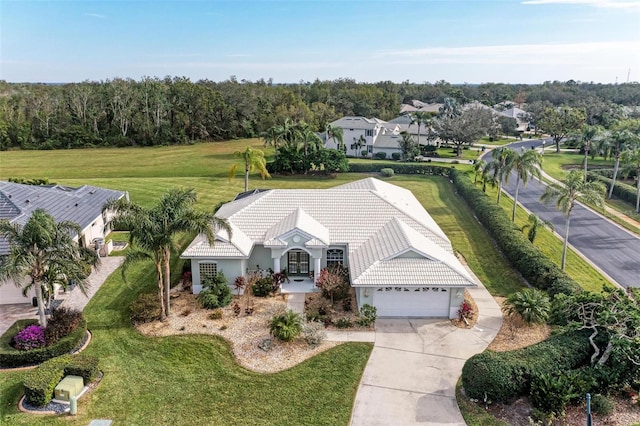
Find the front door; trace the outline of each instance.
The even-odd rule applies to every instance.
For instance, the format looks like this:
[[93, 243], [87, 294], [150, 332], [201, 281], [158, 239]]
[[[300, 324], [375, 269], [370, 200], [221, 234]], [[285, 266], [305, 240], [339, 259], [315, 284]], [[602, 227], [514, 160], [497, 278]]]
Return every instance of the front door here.
[[288, 275], [305, 275], [309, 274], [309, 254], [301, 250], [293, 250], [288, 252]]

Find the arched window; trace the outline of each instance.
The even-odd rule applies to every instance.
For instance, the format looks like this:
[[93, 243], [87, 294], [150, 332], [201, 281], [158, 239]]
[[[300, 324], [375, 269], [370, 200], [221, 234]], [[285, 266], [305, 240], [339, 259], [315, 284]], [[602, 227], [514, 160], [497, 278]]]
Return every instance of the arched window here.
[[344, 251], [340, 249], [329, 249], [326, 253], [326, 264], [327, 268], [335, 267], [344, 265]]

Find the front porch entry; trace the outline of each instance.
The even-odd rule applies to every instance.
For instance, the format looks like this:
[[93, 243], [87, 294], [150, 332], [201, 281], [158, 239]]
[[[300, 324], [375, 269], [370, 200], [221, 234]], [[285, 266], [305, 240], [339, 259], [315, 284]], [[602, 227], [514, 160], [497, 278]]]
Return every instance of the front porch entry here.
[[286, 294], [307, 293], [318, 292], [319, 290], [315, 285], [314, 280], [310, 278], [301, 276], [289, 276], [289, 282], [285, 281], [281, 286], [281, 293]]

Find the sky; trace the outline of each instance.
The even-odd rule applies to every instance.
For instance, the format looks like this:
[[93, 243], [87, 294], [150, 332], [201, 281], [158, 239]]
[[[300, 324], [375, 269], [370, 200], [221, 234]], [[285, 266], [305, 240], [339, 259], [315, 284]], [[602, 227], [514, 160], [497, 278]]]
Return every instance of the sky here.
[[11, 82], [36, 82], [59, 83], [127, 78], [178, 76], [219, 81], [235, 76], [239, 80], [272, 79], [277, 83], [351, 78], [361, 82], [392, 81], [470, 83], [539, 83], [556, 80], [610, 83], [640, 80], [640, 0], [413, 0], [333, 0], [246, 0], [66, 1], [0, 0], [0, 80]]

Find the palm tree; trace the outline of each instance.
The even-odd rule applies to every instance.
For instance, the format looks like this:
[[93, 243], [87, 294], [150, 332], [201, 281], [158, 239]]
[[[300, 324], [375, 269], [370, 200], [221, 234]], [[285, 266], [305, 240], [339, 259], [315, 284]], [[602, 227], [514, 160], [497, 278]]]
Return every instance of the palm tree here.
[[548, 221], [541, 220], [536, 214], [531, 213], [528, 218], [529, 224], [525, 224], [522, 228], [523, 233], [528, 228], [527, 236], [530, 242], [533, 243], [537, 235], [537, 229], [542, 225], [549, 227], [553, 231], [554, 227], [552, 223]]
[[421, 126], [423, 125], [427, 126], [430, 121], [430, 116], [427, 112], [423, 111], [416, 111], [410, 114], [411, 121], [409, 125], [418, 124], [418, 137], [417, 142], [420, 146]]
[[485, 170], [492, 174], [493, 180], [497, 183], [498, 187], [497, 204], [500, 204], [503, 182], [507, 179], [512, 168], [511, 163], [517, 154], [513, 149], [506, 147], [500, 147], [492, 150], [492, 156], [493, 160], [486, 165]]
[[[249, 174], [252, 171], [257, 170], [260, 174], [263, 180], [271, 177], [266, 168], [266, 162], [263, 151], [249, 147], [248, 147], [243, 151], [235, 151], [234, 156], [241, 159], [244, 164], [244, 191], [248, 192]], [[234, 164], [229, 171], [229, 179], [232, 179], [235, 175], [238, 168], [238, 164]]]
[[515, 293], [510, 294], [505, 302], [505, 312], [509, 315], [517, 315], [521, 317], [526, 324], [543, 323], [548, 319], [550, 308], [550, 301], [548, 296], [540, 290], [527, 288]]
[[283, 141], [284, 134], [284, 130], [283, 126], [275, 125], [270, 127], [264, 132], [261, 135], [264, 140], [264, 145], [267, 146], [273, 145], [277, 153], [278, 148], [278, 144]]
[[357, 158], [361, 153], [360, 151], [362, 147], [366, 145], [366, 140], [363, 135], [360, 135], [360, 136], [357, 140], [354, 136], [354, 145], [356, 146], [356, 150], [355, 157]]
[[486, 162], [482, 160], [476, 160], [474, 164], [473, 163], [474, 177], [474, 184], [476, 184], [479, 175], [482, 175]]
[[627, 146], [625, 150], [621, 155], [623, 163], [625, 164], [625, 168], [629, 171], [635, 168], [636, 176], [636, 200], [635, 211], [640, 213], [640, 140], [636, 140], [631, 146]]
[[579, 134], [575, 135], [575, 139], [580, 143], [584, 150], [584, 157], [583, 162], [585, 179], [588, 169], [588, 157], [591, 150], [591, 146], [592, 142], [599, 140], [603, 134], [603, 130], [601, 126], [585, 125]]
[[542, 162], [542, 155], [538, 152], [534, 150], [523, 150], [523, 151], [519, 153], [515, 152], [507, 164], [508, 169], [505, 173], [505, 180], [507, 180], [511, 170], [516, 171], [516, 183], [512, 215], [512, 221], [515, 222], [516, 210], [518, 198], [520, 180], [523, 184], [523, 188], [527, 184], [530, 177], [534, 176], [540, 179], [541, 173], [539, 168]]
[[612, 182], [609, 189], [608, 198], [610, 199], [612, 196], [614, 186], [616, 181], [617, 175], [619, 168], [620, 158], [622, 151], [624, 151], [626, 147], [632, 145], [637, 138], [631, 131], [627, 130], [620, 130], [614, 132], [611, 136], [611, 145], [614, 157], [614, 167], [612, 179]]
[[111, 222], [116, 228], [129, 230], [129, 241], [132, 247], [126, 255], [122, 268], [123, 279], [129, 267], [139, 261], [153, 259], [156, 269], [156, 281], [161, 314], [160, 319], [165, 319], [170, 313], [170, 262], [171, 250], [175, 249], [174, 238], [180, 232], [196, 232], [205, 236], [210, 244], [214, 243], [216, 229], [225, 229], [231, 236], [231, 229], [226, 219], [216, 217], [213, 212], [201, 212], [192, 207], [198, 197], [193, 189], [173, 189], [164, 195], [155, 206], [150, 209], [122, 199], [107, 202], [103, 208], [105, 210], [114, 210], [115, 216]]
[[337, 149], [345, 151], [346, 149], [344, 142], [344, 135], [342, 127], [332, 126], [331, 124], [327, 124], [325, 131], [327, 136], [327, 140], [332, 139], [336, 143]]
[[[44, 293], [53, 294], [55, 284], [66, 289], [71, 281], [76, 282], [81, 291], [86, 295], [86, 282], [91, 266], [95, 266], [100, 262], [97, 254], [92, 250], [78, 246], [74, 240], [74, 236], [80, 236], [81, 230], [77, 224], [69, 221], [56, 222], [54, 218], [43, 209], [36, 209], [24, 226], [13, 224], [5, 220], [0, 220], [0, 234], [10, 245], [10, 253], [0, 261], [0, 281], [13, 281], [18, 287], [22, 282], [24, 294], [34, 287], [38, 304], [38, 313], [41, 326], [46, 327], [47, 323], [44, 307]], [[29, 278], [25, 284], [25, 277]]]
[[498, 185], [498, 181], [497, 176], [498, 174], [499, 162], [495, 161], [491, 161], [487, 163], [485, 163], [481, 173], [483, 186], [482, 188], [483, 192], [486, 192], [487, 183], [494, 187]]
[[566, 263], [566, 255], [569, 235], [570, 217], [576, 201], [579, 196], [584, 198], [584, 200], [599, 207], [604, 206], [604, 198], [605, 188], [600, 182], [589, 182], [585, 180], [583, 174], [579, 171], [575, 170], [570, 172], [565, 180], [564, 185], [553, 183], [547, 186], [540, 200], [546, 203], [550, 200], [556, 200], [557, 208], [566, 216], [565, 225], [565, 232], [562, 255], [561, 266], [563, 271]]

